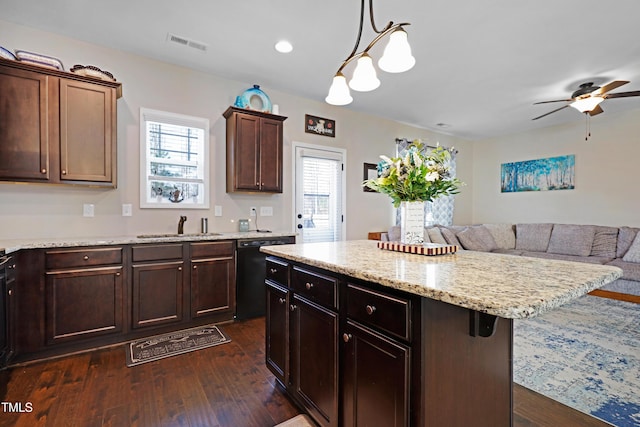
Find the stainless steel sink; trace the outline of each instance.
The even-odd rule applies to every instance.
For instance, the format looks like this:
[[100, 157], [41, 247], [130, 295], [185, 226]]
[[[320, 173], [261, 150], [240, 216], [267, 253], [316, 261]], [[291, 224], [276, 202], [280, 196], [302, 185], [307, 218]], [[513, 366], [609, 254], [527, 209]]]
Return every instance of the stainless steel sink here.
[[193, 233], [189, 234], [187, 233], [183, 234], [173, 233], [164, 233], [162, 234], [144, 234], [136, 236], [138, 238], [165, 238], [188, 237], [197, 237], [216, 236], [220, 236], [222, 233]]

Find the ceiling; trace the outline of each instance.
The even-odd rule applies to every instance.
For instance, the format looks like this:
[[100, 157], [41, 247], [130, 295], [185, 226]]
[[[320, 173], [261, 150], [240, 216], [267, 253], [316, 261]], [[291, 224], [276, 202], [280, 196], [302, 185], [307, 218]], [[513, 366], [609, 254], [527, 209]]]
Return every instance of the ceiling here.
[[[532, 105], [539, 101], [565, 98], [583, 82], [592, 81], [600, 85], [613, 80], [628, 80], [632, 82], [612, 92], [640, 90], [640, 2], [636, 0], [597, 1], [593, 0], [547, 0], [527, 1], [501, 0], [374, 0], [376, 26], [383, 27], [388, 21], [412, 23], [406, 28], [416, 61], [413, 70], [400, 74], [378, 73], [382, 84], [377, 90], [367, 93], [352, 92], [355, 101], [346, 108], [473, 140], [505, 135], [585, 119], [578, 111], [568, 108], [536, 121], [530, 120], [563, 104]], [[323, 102], [334, 74], [355, 45], [360, 9], [358, 0], [328, 0], [321, 2], [294, 0], [196, 0], [182, 1], [160, 0], [113, 0], [102, 2], [79, 0], [0, 0], [2, 11], [1, 19], [204, 71], [223, 77], [252, 84], [260, 84], [267, 93], [271, 89]], [[601, 105], [606, 114], [592, 117], [592, 127], [603, 115], [640, 108], [639, 97], [607, 100]], [[166, 42], [168, 32], [207, 44], [207, 53]], [[294, 51], [286, 55], [276, 52], [272, 46], [281, 38], [293, 43]], [[374, 36], [365, 14], [365, 26], [360, 49], [364, 48]], [[381, 43], [371, 52], [374, 59], [379, 56], [386, 43]], [[351, 64], [344, 72], [349, 77], [354, 68]]]

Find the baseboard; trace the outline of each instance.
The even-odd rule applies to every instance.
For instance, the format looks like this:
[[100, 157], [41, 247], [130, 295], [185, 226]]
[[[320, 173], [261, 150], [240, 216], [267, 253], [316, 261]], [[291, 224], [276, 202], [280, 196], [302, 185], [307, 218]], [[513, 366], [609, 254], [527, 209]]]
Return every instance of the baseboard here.
[[593, 291], [589, 292], [589, 296], [590, 295], [617, 300], [635, 303], [640, 304], [640, 296], [631, 294], [622, 293], [611, 291], [598, 289]]

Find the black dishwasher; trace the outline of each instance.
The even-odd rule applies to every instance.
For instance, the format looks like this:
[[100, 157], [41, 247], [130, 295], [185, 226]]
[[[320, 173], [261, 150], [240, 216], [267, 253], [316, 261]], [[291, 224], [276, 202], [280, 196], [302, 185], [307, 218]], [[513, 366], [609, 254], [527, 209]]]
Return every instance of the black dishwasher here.
[[294, 236], [286, 236], [261, 239], [241, 239], [237, 241], [237, 254], [236, 261], [237, 265], [236, 280], [236, 319], [246, 319], [265, 315], [266, 309], [266, 290], [265, 286], [266, 254], [260, 252], [260, 247], [272, 245], [292, 244], [296, 242]]

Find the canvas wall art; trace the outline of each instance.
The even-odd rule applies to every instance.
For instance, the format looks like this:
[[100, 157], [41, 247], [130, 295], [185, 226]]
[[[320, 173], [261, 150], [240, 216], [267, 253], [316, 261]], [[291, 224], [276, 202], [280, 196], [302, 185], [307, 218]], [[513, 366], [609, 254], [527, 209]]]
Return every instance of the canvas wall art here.
[[501, 192], [545, 191], [548, 190], [559, 190], [574, 189], [575, 169], [575, 155], [568, 155], [556, 157], [501, 164]]

